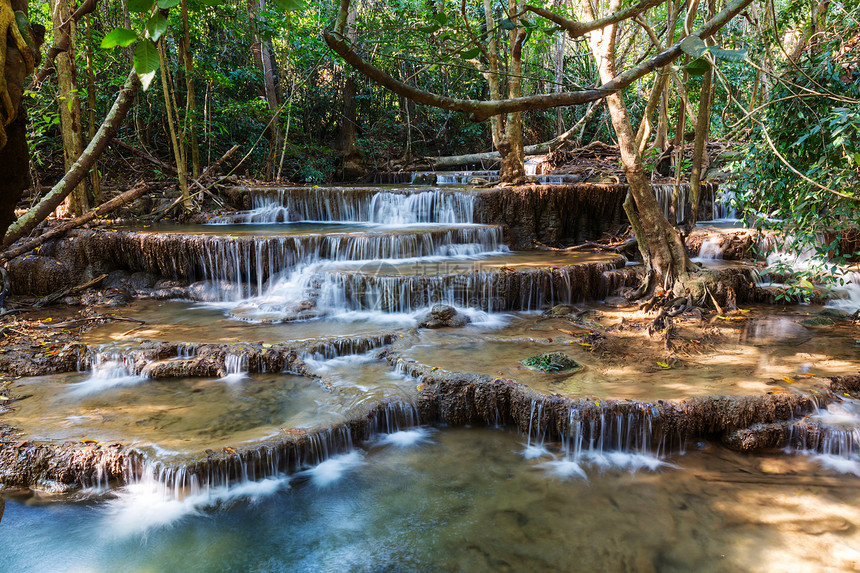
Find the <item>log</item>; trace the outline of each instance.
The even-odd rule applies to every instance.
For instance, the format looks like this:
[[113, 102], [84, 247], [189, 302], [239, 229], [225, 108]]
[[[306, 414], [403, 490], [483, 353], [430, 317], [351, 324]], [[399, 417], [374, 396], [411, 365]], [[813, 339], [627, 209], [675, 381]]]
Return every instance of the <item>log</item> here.
[[27, 241], [0, 254], [0, 265], [4, 264], [14, 258], [31, 251], [42, 244], [51, 239], [62, 235], [74, 228], [82, 225], [119, 207], [132, 202], [149, 191], [150, 187], [147, 183], [140, 182], [131, 189], [119, 195], [86, 213], [67, 222], [61, 224], [33, 239]]
[[8, 228], [0, 246], [9, 246], [32, 231], [56, 209], [89, 172], [109, 142], [117, 132], [128, 112], [134, 100], [134, 96], [141, 85], [137, 75], [133, 70], [127, 78], [107, 116], [83, 153], [61, 179], [44, 198]]

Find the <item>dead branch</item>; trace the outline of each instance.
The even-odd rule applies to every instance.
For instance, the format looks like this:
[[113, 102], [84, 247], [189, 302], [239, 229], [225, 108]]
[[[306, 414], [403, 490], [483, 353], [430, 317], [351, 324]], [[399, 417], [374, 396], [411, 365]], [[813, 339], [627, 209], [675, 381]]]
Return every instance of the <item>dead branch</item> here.
[[68, 231], [116, 209], [135, 200], [149, 191], [150, 185], [140, 182], [131, 189], [121, 194], [107, 202], [93, 209], [87, 213], [55, 227], [39, 236], [20, 245], [9, 249], [0, 255], [0, 265], [4, 264], [10, 260], [25, 253], [29, 252], [49, 240], [62, 235]]

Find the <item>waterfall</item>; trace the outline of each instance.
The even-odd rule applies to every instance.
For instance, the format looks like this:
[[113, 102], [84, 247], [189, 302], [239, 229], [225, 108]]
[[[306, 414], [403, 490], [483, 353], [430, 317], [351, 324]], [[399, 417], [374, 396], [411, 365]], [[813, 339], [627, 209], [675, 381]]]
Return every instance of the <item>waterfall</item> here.
[[809, 416], [791, 425], [789, 443], [787, 451], [809, 455], [827, 468], [843, 473], [850, 473], [860, 476], [860, 401], [845, 396], [823, 408], [818, 408]]
[[476, 198], [474, 194], [437, 189], [415, 192], [408, 189], [396, 190], [386, 190], [358, 188], [287, 188], [252, 193], [252, 210], [238, 214], [215, 219], [210, 223], [217, 224], [280, 223], [298, 221], [372, 223], [390, 225], [403, 225], [424, 223], [473, 224]]

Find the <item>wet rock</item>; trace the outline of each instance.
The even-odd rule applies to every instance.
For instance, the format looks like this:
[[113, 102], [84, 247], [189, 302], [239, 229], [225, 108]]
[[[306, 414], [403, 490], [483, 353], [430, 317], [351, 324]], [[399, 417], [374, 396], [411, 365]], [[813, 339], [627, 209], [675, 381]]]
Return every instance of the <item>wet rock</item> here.
[[687, 249], [693, 256], [702, 254], [702, 245], [707, 242], [718, 245], [719, 258], [727, 260], [755, 259], [756, 247], [765, 238], [760, 231], [744, 229], [721, 230], [704, 227], [697, 227], [687, 237], [685, 241]]
[[575, 312], [575, 308], [569, 305], [557, 305], [550, 310], [548, 314], [555, 316], [565, 316]]
[[606, 306], [610, 308], [621, 308], [629, 306], [630, 302], [625, 298], [621, 296], [610, 296], [603, 301]]
[[696, 304], [703, 303], [711, 305], [710, 296], [706, 293], [710, 292], [724, 309], [732, 310], [737, 303], [754, 301], [758, 279], [754, 268], [742, 266], [733, 268], [719, 269], [701, 269], [695, 272], [681, 274], [673, 287], [673, 294], [677, 297], [686, 296], [691, 297]]
[[469, 317], [459, 312], [452, 306], [438, 304], [433, 306], [431, 310], [421, 321], [418, 326], [420, 328], [428, 328], [432, 329], [448, 327], [461, 327], [467, 325], [470, 321]]
[[117, 270], [109, 273], [107, 277], [103, 280], [102, 285], [105, 288], [109, 289], [121, 287], [127, 287], [130, 283], [130, 279], [132, 275], [130, 272], [123, 270]]
[[482, 178], [478, 177], [474, 177], [469, 179], [468, 184], [469, 185], [477, 186], [488, 185], [490, 184], [489, 180]]
[[46, 489], [52, 491], [67, 491], [72, 487], [91, 486], [111, 480], [123, 480], [127, 475], [128, 469], [141, 466], [142, 456], [137, 452], [116, 446], [98, 446], [69, 443], [63, 444], [3, 444], [0, 448], [0, 487], [16, 487]]
[[845, 320], [849, 319], [853, 316], [850, 312], [837, 308], [824, 308], [819, 314], [819, 316], [831, 318], [837, 320]]
[[10, 277], [12, 294], [27, 294], [39, 296], [45, 296], [74, 286], [75, 275], [66, 264], [55, 258], [37, 255], [26, 255], [9, 261], [7, 268]]
[[821, 316], [811, 317], [800, 321], [800, 324], [807, 327], [818, 327], [831, 326], [836, 323], [833, 319], [828, 316], [819, 315]]
[[152, 273], [146, 272], [135, 272], [129, 278], [129, 285], [136, 291], [145, 291], [154, 287], [159, 280], [158, 276]]
[[723, 435], [722, 443], [733, 450], [747, 452], [784, 447], [788, 442], [791, 434], [789, 422], [778, 422], [765, 424], [755, 424], [747, 428], [738, 429]]
[[80, 299], [80, 304], [87, 306], [109, 306], [116, 307], [125, 305], [134, 300], [134, 294], [128, 286], [124, 285], [120, 285], [106, 290], [98, 291], [91, 291], [83, 294]]
[[176, 279], [159, 279], [153, 286], [154, 289], [168, 289], [186, 286], [184, 282]]
[[433, 173], [423, 173], [415, 176], [412, 181], [412, 185], [436, 185], [437, 181], [437, 175]]

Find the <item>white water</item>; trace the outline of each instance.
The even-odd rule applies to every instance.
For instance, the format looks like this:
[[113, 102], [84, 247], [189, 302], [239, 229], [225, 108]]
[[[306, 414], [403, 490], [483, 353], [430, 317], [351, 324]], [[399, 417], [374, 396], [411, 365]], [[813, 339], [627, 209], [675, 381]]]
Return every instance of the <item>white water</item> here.
[[[823, 408], [816, 409], [803, 423], [792, 425], [792, 443], [800, 442], [800, 446], [788, 446], [787, 451], [800, 453], [809, 456], [824, 467], [837, 472], [860, 476], [860, 401], [845, 396]], [[807, 423], [815, 424], [821, 429], [807, 427]]]
[[90, 377], [79, 383], [71, 384], [69, 396], [82, 397], [103, 392], [116, 387], [134, 385], [147, 380], [147, 375], [134, 373], [134, 359], [116, 352], [98, 352], [92, 361]]
[[249, 378], [248, 360], [247, 356], [229, 354], [225, 356], [225, 365], [226, 375], [219, 380], [230, 383], [236, 383]]
[[413, 447], [419, 445], [425, 444], [431, 441], [431, 437], [434, 431], [428, 428], [414, 428], [412, 429], [399, 431], [388, 434], [381, 434], [378, 438], [378, 445], [388, 445], [401, 448]]
[[[821, 256], [814, 253], [812, 249], [807, 249], [797, 254], [789, 253], [779, 250], [773, 251], [767, 258], [768, 267], [784, 266], [796, 272], [806, 272], [831, 277], [830, 296], [826, 306], [839, 309], [851, 313], [860, 310], [860, 272], [857, 265], [845, 266], [836, 265]], [[820, 290], [827, 290], [826, 285]]]
[[360, 451], [355, 450], [348, 453], [334, 456], [307, 470], [297, 473], [295, 477], [305, 477], [309, 478], [312, 484], [319, 488], [324, 488], [332, 485], [340, 480], [349, 472], [364, 463], [364, 453]]
[[721, 260], [723, 256], [721, 245], [719, 239], [711, 236], [704, 238], [698, 256], [692, 259], [694, 262], [703, 262], [717, 260]]

